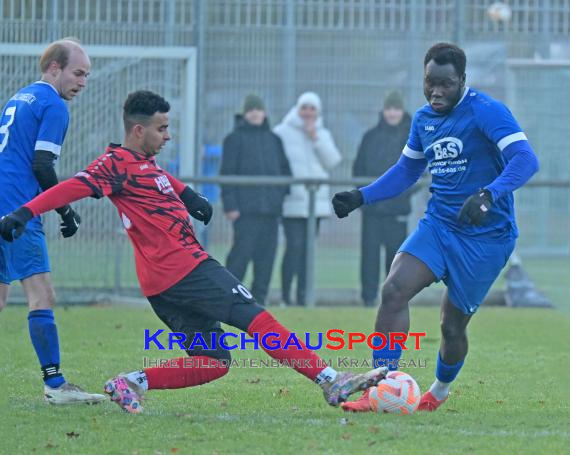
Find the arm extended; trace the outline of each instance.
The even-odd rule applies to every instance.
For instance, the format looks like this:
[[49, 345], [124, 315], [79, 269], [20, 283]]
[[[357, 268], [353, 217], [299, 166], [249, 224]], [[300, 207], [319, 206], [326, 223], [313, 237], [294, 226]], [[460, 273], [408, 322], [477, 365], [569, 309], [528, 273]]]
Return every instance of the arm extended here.
[[399, 195], [413, 185], [419, 179], [426, 167], [427, 163], [426, 158], [411, 158], [403, 153], [398, 162], [373, 183], [358, 190], [337, 193], [333, 198], [332, 202], [336, 215], [340, 218], [344, 218], [352, 211], [364, 204], [370, 204], [395, 197]]

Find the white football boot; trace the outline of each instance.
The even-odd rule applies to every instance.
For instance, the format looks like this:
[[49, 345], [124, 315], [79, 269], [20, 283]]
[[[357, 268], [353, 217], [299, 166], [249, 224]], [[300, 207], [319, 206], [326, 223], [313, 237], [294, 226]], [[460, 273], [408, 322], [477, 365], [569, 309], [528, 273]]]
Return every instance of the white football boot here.
[[52, 388], [44, 384], [44, 399], [47, 403], [55, 405], [89, 404], [98, 404], [106, 399], [105, 395], [93, 393], [88, 393], [76, 385], [67, 382], [56, 388]]

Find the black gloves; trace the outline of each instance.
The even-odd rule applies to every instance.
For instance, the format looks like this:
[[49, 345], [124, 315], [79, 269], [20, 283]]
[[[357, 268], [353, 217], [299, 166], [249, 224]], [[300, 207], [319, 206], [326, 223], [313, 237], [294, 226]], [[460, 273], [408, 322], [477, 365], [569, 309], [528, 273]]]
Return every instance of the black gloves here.
[[24, 232], [26, 224], [33, 216], [32, 211], [25, 207], [20, 207], [19, 209], [5, 216], [0, 219], [0, 234], [3, 239], [9, 242], [11, 242], [19, 237]]
[[62, 220], [60, 232], [61, 232], [64, 238], [72, 237], [77, 231], [81, 222], [80, 216], [68, 205], [64, 210], [59, 212]]
[[462, 222], [478, 226], [482, 225], [493, 203], [491, 193], [485, 189], [480, 189], [477, 193], [469, 197], [464, 203], [458, 216], [458, 219]]
[[363, 196], [359, 190], [354, 190], [350, 191], [340, 192], [335, 194], [332, 200], [333, 207], [336, 214], [338, 218], [342, 218], [347, 217], [349, 213], [358, 208], [364, 203]]
[[191, 189], [190, 187], [186, 187], [186, 189], [179, 195], [191, 216], [207, 225], [211, 219], [213, 212], [213, 210], [207, 198]]
[[[17, 210], [3, 217], [0, 221], [0, 234], [5, 240], [10, 242], [16, 239], [24, 232], [27, 222], [33, 218], [32, 211], [25, 207], [22, 207]], [[79, 216], [71, 207], [68, 206], [60, 215], [62, 219], [61, 228], [61, 232], [64, 238], [73, 236], [76, 232], [82, 219]]]

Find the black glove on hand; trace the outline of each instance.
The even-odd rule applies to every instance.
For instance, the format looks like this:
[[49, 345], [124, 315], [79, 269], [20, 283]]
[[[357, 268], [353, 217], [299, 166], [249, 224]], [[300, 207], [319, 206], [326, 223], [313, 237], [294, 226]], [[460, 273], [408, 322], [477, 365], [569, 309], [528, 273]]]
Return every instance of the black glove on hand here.
[[180, 196], [181, 199], [191, 216], [207, 225], [211, 219], [213, 212], [213, 210], [207, 198], [191, 189], [190, 187], [186, 187]]
[[481, 189], [476, 193], [468, 198], [463, 205], [458, 217], [461, 222], [467, 223], [478, 226], [482, 225], [490, 210], [493, 204], [491, 193], [485, 189]]
[[362, 194], [359, 190], [354, 190], [350, 191], [340, 192], [335, 194], [332, 200], [333, 207], [336, 214], [338, 218], [342, 218], [347, 217], [349, 213], [363, 205], [364, 202]]
[[60, 225], [60, 231], [64, 238], [72, 237], [77, 231], [81, 222], [81, 218], [71, 207], [67, 206], [66, 210], [61, 213], [60, 214], [62, 221]]
[[33, 216], [31, 210], [25, 207], [20, 207], [19, 209], [5, 216], [0, 219], [0, 234], [3, 239], [9, 242], [11, 242], [19, 237], [24, 232], [26, 224]]

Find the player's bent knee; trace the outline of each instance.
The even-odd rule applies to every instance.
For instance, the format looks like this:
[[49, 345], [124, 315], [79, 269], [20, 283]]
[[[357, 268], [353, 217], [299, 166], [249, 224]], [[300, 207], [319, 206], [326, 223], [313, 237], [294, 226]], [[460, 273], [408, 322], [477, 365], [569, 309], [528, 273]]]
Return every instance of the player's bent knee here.
[[55, 291], [52, 289], [46, 289], [45, 291], [35, 294], [29, 297], [29, 303], [28, 301], [30, 311], [45, 309], [50, 309], [54, 307], [56, 299], [55, 295]]
[[395, 280], [391, 279], [387, 279], [382, 288], [382, 307], [393, 309], [398, 309], [408, 304], [408, 295], [405, 291], [405, 288]]
[[466, 327], [455, 323], [443, 320], [440, 325], [442, 337], [448, 340], [455, 340], [460, 339], [466, 336]]
[[46, 309], [52, 309], [55, 305], [55, 298], [52, 298], [48, 296], [46, 296], [46, 297], [34, 299], [29, 300], [29, 307], [30, 311]]
[[233, 305], [231, 310], [229, 324], [239, 329], [247, 332], [250, 325], [259, 314], [265, 312], [265, 308], [254, 301], [245, 303], [236, 303]]
[[55, 291], [47, 274], [39, 274], [41, 275], [36, 275], [22, 281], [23, 286], [26, 294], [30, 311], [48, 309], [54, 308], [56, 299]]

